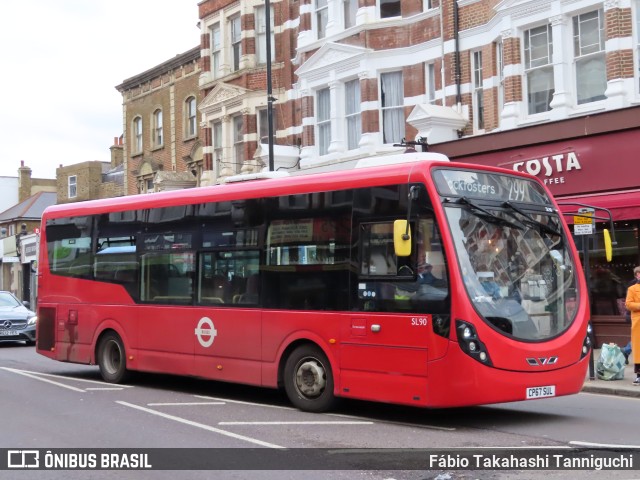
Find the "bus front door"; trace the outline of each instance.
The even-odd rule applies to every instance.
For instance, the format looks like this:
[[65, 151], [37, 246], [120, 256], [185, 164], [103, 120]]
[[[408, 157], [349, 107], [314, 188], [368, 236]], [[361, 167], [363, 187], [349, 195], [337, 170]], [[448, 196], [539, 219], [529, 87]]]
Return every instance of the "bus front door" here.
[[340, 359], [341, 373], [340, 386], [341, 396], [413, 405], [421, 405], [426, 401], [427, 385], [428, 345], [431, 315], [418, 316], [413, 314], [363, 312], [356, 315], [349, 315], [341, 333], [341, 351]]

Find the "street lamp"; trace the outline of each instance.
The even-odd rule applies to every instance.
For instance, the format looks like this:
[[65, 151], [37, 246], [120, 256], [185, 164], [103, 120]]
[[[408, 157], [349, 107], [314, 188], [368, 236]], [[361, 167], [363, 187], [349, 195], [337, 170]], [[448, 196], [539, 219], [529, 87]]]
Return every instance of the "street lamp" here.
[[271, 25], [270, 0], [265, 0], [265, 12], [266, 34], [266, 52], [267, 74], [267, 97], [268, 107], [267, 111], [268, 119], [268, 149], [269, 171], [274, 171], [274, 157], [273, 134], [273, 103], [275, 99], [272, 95], [271, 62]]

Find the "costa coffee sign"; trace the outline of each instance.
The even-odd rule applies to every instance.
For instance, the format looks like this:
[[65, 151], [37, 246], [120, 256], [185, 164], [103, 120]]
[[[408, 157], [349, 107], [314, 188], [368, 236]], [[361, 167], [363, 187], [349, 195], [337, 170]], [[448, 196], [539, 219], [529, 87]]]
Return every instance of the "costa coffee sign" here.
[[640, 175], [637, 169], [637, 158], [640, 151], [640, 129], [631, 129], [603, 134], [572, 138], [562, 141], [531, 145], [508, 149], [488, 152], [477, 155], [468, 155], [451, 158], [456, 161], [497, 166], [535, 175], [548, 186], [553, 195], [558, 196], [636, 188], [640, 183]]
[[541, 176], [545, 184], [549, 185], [554, 184], [564, 184], [566, 180], [565, 174], [573, 170], [581, 170], [582, 168], [576, 152], [571, 151], [566, 154], [557, 154], [543, 157], [540, 159], [534, 159], [513, 163], [513, 170], [521, 172], [525, 172], [535, 176]]

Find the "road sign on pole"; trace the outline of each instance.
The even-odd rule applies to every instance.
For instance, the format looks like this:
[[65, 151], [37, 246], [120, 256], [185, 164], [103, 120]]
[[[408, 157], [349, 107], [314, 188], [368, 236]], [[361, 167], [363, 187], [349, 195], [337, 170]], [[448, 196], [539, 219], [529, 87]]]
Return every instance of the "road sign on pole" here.
[[579, 215], [574, 215], [574, 235], [589, 235], [594, 233], [595, 219], [593, 218], [595, 214], [595, 209], [591, 208], [579, 208], [578, 211]]

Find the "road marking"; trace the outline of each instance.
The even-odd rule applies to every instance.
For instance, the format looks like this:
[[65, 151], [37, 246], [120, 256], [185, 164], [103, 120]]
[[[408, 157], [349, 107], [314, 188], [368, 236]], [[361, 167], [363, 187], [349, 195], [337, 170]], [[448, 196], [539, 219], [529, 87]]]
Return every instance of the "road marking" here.
[[272, 408], [288, 410], [299, 410], [295, 408], [283, 406], [273, 405], [258, 403], [243, 401], [221, 398], [212, 397], [208, 396], [194, 395], [195, 398], [199, 398], [203, 399], [219, 401], [230, 403], [240, 404], [247, 405], [255, 406]]
[[176, 402], [168, 402], [164, 403], [148, 403], [147, 406], [190, 406], [211, 405], [225, 405], [225, 402], [182, 402], [184, 403]]
[[235, 421], [231, 422], [219, 422], [218, 425], [371, 425], [375, 422], [367, 421], [270, 421], [256, 421], [252, 422], [244, 421]]
[[614, 448], [635, 449], [640, 449], [640, 445], [631, 445], [611, 444], [597, 443], [578, 441], [570, 441], [569, 444], [579, 446], [589, 447], [608, 448]]
[[85, 393], [86, 391], [82, 389], [74, 387], [58, 382], [45, 378], [40, 377], [39, 375], [28, 372], [10, 368], [6, 367], [0, 367], [5, 370], [25, 376], [30, 378], [49, 383], [54, 385], [72, 390], [78, 392]]
[[[85, 379], [71, 377], [53, 374], [23, 370], [15, 369], [7, 367], [0, 367], [5, 370], [25, 376], [34, 379], [79, 392], [84, 393], [90, 390], [122, 390], [126, 388], [133, 388], [129, 385], [119, 385], [107, 383], [100, 381]], [[89, 387], [85, 389], [75, 387], [56, 381], [51, 380], [43, 377], [50, 377], [61, 380], [67, 380], [75, 382], [80, 382], [96, 384], [106, 386], [106, 387], [93, 388]]]
[[285, 447], [230, 432], [207, 425], [196, 422], [179, 417], [167, 414], [123, 401], [117, 401], [118, 404], [143, 411], [155, 415], [171, 420], [215, 433], [269, 448], [284, 449]]
[[89, 391], [122, 391], [124, 387], [87, 387], [86, 390]]
[[[387, 424], [403, 426], [407, 426], [415, 428], [419, 428], [435, 430], [444, 431], [456, 431], [456, 427], [446, 427], [413, 423], [395, 421], [387, 420], [378, 420], [378, 424]], [[343, 414], [329, 413], [328, 412], [327, 416], [332, 416], [344, 418], [359, 419], [366, 419], [366, 417], [356, 416]]]
[[[241, 404], [262, 407], [274, 408], [278, 409], [298, 411], [298, 409], [291, 407], [265, 404], [243, 401], [221, 398], [212, 397], [208, 396], [194, 395], [194, 397], [198, 398], [222, 401], [229, 403]], [[411, 424], [411, 423], [387, 421], [378, 421], [378, 423], [392, 424], [395, 425], [415, 427], [426, 429], [442, 431], [456, 431], [456, 427], [445, 427], [429, 425]], [[369, 421], [364, 417], [342, 414], [337, 414], [329, 413], [324, 415], [347, 418], [365, 421]]]

